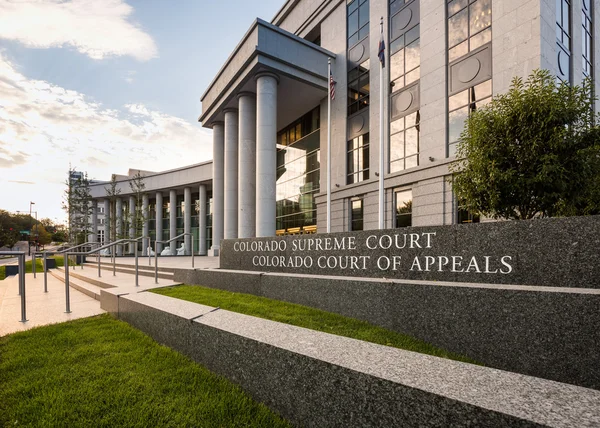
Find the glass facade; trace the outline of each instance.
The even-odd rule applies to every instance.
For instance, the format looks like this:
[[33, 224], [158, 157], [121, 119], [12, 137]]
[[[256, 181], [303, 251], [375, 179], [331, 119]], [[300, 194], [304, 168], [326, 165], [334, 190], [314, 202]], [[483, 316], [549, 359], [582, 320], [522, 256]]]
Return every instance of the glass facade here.
[[348, 141], [347, 146], [347, 184], [357, 183], [369, 179], [369, 134], [367, 133]]
[[394, 227], [398, 228], [401, 227], [407, 227], [412, 225], [412, 190], [395, 190], [394, 193], [395, 219]]
[[280, 131], [277, 137], [277, 172], [276, 195], [276, 227], [278, 231], [282, 231], [316, 225], [316, 209], [315, 196], [320, 189], [320, 108], [317, 107]]
[[418, 152], [419, 154], [420, 115], [419, 110], [410, 114], [395, 120], [391, 122], [390, 131], [390, 153], [389, 157], [390, 167], [390, 173], [391, 173], [418, 166], [419, 162]]
[[487, 43], [491, 41], [491, 26], [492, 0], [452, 0], [447, 3], [448, 19], [448, 62], [451, 62]]
[[562, 81], [569, 83], [571, 82], [571, 27], [570, 21], [571, 15], [571, 4], [570, 0], [556, 0], [556, 31], [558, 50], [557, 58], [558, 76]]
[[[348, 115], [351, 115], [363, 109], [368, 107], [370, 87], [369, 82], [370, 60], [368, 59], [359, 64], [348, 67]], [[369, 34], [369, 0], [347, 0], [347, 46], [349, 50]]]
[[593, 2], [590, 0], [582, 0], [582, 67], [584, 76], [589, 77], [593, 77], [593, 66], [592, 68], [593, 60], [593, 36], [592, 38], [593, 31], [592, 20], [593, 12], [592, 6]]
[[[390, 41], [390, 80], [393, 91], [397, 91], [405, 86], [417, 81], [420, 77], [420, 26], [418, 21], [408, 28], [397, 37]], [[399, 25], [395, 19], [397, 15], [401, 13], [404, 8], [416, 0], [395, 0], [390, 2], [390, 34], [395, 34], [401, 31], [395, 31], [394, 26]]]
[[456, 152], [456, 146], [459, 138], [464, 128], [465, 122], [470, 112], [474, 111], [478, 108], [486, 104], [491, 100], [492, 92], [492, 81], [491, 79], [449, 97], [449, 126], [448, 130], [449, 140], [449, 156], [453, 156]]
[[362, 198], [356, 198], [349, 201], [350, 205], [350, 231], [359, 231], [363, 230], [364, 217], [363, 200]]

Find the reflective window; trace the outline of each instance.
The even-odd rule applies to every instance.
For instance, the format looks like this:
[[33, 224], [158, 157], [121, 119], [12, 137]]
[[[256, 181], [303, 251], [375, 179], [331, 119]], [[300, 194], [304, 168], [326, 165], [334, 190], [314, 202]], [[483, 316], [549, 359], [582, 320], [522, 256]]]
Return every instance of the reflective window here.
[[395, 218], [395, 228], [403, 227], [407, 227], [412, 225], [412, 190], [398, 190], [394, 192]]
[[[396, 91], [420, 79], [420, 27], [418, 22], [415, 22], [397, 37], [390, 40], [390, 80], [392, 87], [392, 91]], [[395, 34], [394, 27], [396, 25], [396, 17], [404, 8], [412, 2], [411, 0], [395, 0], [390, 3], [390, 34]]]
[[348, 141], [347, 146], [347, 184], [351, 184], [363, 181], [369, 179], [369, 134], [367, 133]]
[[492, 92], [492, 80], [488, 80], [454, 95], [449, 98], [449, 119], [448, 123], [449, 147], [449, 156], [453, 156], [456, 151], [456, 144], [464, 128], [465, 122], [470, 112], [474, 111], [486, 104], [491, 100]]
[[364, 217], [363, 202], [363, 198], [357, 198], [350, 200], [350, 231], [359, 231], [363, 230]]
[[408, 115], [392, 121], [390, 128], [390, 150], [389, 154], [390, 172], [391, 173], [418, 166], [419, 162], [418, 154], [419, 152], [419, 145], [420, 113], [417, 111]]
[[347, 0], [347, 28], [348, 46], [349, 48], [353, 46], [368, 35], [369, 31], [369, 0]]
[[570, 0], [556, 0], [556, 31], [558, 50], [557, 56], [558, 76], [561, 81], [570, 82], [571, 56], [571, 37], [570, 22], [571, 4]]
[[366, 60], [357, 67], [350, 69], [348, 73], [348, 115], [351, 115], [369, 106], [369, 94], [370, 90], [369, 79], [370, 61]]
[[592, 2], [591, 0], [583, 0], [582, 3], [582, 63], [583, 74], [588, 77], [593, 76], [592, 61], [593, 56], [592, 54], [593, 50], [592, 35], [593, 34], [592, 23], [593, 19]]
[[319, 120], [320, 111], [318, 107], [286, 127], [278, 133], [277, 159], [276, 208], [276, 230], [284, 230], [316, 225], [316, 209], [315, 196], [320, 190], [320, 143]]
[[452, 0], [447, 3], [448, 17], [448, 61], [451, 62], [487, 43], [491, 41], [491, 26], [492, 0], [478, 0], [469, 2], [468, 0]]

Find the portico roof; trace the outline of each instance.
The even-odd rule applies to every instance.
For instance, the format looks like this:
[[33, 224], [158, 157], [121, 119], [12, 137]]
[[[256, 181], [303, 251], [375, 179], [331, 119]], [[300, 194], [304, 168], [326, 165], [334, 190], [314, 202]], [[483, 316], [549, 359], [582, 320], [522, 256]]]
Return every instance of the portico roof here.
[[327, 62], [328, 58], [335, 58], [334, 54], [318, 46], [261, 19], [257, 19], [222, 67], [201, 98], [202, 106], [202, 113], [198, 120], [206, 127], [210, 127], [212, 122], [223, 120], [223, 109], [237, 106], [236, 95], [243, 91], [255, 92], [255, 82], [253, 77], [259, 72], [268, 71], [276, 73], [279, 77], [278, 98], [278, 106], [285, 105], [281, 103], [293, 104], [293, 108], [282, 109], [278, 111], [278, 129], [313, 107], [325, 96], [328, 90]]

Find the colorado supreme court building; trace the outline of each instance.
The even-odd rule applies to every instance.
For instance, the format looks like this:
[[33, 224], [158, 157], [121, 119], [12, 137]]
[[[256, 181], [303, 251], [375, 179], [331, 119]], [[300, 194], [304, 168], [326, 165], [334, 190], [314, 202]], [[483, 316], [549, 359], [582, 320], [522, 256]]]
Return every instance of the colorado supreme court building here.
[[[213, 132], [213, 161], [162, 172], [144, 172], [146, 188], [141, 208], [148, 214], [143, 231], [152, 241], [191, 232], [194, 238], [171, 244], [172, 251], [184, 244], [186, 254], [217, 254], [222, 239], [325, 232], [327, 227], [327, 173], [328, 103], [331, 98], [331, 232], [379, 228], [379, 178], [384, 178], [384, 228], [437, 225], [480, 221], [460, 208], [453, 196], [449, 165], [455, 158], [456, 144], [468, 114], [490, 101], [492, 96], [507, 91], [514, 76], [525, 77], [536, 68], [548, 69], [560, 79], [578, 85], [587, 76], [592, 77], [598, 95], [600, 75], [595, 63], [600, 56], [599, 0], [463, 0], [441, 1], [415, 0], [288, 0], [270, 22], [256, 19], [201, 97], [202, 111], [199, 121]], [[108, 239], [110, 205], [103, 184], [92, 184], [94, 239]], [[122, 234], [133, 233], [124, 222], [137, 203], [128, 184], [136, 170], [117, 178], [121, 193], [116, 201], [116, 227]], [[386, 67], [381, 68], [379, 55], [382, 36], [386, 47], [382, 55]], [[383, 146], [383, 169], [379, 166]]]

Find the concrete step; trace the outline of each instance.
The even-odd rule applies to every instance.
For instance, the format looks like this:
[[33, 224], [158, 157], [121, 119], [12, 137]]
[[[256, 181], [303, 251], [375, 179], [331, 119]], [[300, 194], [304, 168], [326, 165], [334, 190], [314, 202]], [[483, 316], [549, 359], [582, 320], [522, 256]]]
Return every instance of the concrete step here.
[[[98, 281], [94, 281], [70, 271], [69, 274], [69, 283], [70, 287], [79, 291], [99, 301], [100, 299], [101, 289], [115, 288], [111, 285]], [[49, 270], [50, 275], [57, 279], [63, 283], [65, 282], [65, 271], [61, 268]]]
[[[124, 273], [132, 275], [135, 275], [135, 266], [123, 264], [119, 265], [117, 264], [115, 268], [116, 272]], [[158, 278], [172, 280], [174, 275], [172, 270], [165, 270], [159, 266]], [[140, 265], [138, 268], [138, 272], [140, 276], [150, 277], [154, 277], [154, 267], [149, 267], [152, 269], [142, 269]], [[112, 264], [102, 264], [101, 267], [102, 271], [107, 271], [112, 272], [113, 268]], [[88, 262], [83, 264], [85, 268], [94, 269], [97, 271], [97, 264]]]

